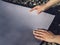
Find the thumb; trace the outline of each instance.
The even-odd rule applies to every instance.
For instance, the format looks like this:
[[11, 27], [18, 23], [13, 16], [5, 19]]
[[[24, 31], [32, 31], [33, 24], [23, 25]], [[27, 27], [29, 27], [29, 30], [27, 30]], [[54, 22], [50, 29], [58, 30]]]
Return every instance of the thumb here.
[[46, 10], [44, 9], [39, 11], [38, 10], [38, 15], [42, 12]]
[[30, 12], [31, 12], [37, 9], [36, 7], [35, 7], [31, 9]]

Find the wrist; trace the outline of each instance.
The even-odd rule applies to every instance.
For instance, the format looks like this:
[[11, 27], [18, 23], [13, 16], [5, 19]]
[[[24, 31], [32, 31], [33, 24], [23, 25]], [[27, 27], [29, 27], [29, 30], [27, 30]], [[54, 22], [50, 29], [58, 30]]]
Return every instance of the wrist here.
[[42, 6], [42, 9], [40, 10], [44, 11], [49, 9], [48, 8], [45, 4], [43, 4], [39, 6]]
[[56, 4], [60, 2], [60, 0], [59, 1], [55, 0], [51, 1], [53, 0], [48, 1], [45, 5], [45, 9], [48, 9]]
[[42, 5], [44, 6], [43, 11], [50, 9], [48, 8], [50, 7], [45, 4]]

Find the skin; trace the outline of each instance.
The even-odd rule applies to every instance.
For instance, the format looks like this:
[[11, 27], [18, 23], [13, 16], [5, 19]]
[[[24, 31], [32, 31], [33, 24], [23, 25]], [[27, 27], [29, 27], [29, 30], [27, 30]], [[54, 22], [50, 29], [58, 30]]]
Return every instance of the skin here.
[[[34, 30], [33, 33], [33, 34], [36, 39], [48, 42], [56, 43], [60, 44], [60, 35], [56, 35], [49, 31], [45, 30], [37, 29], [38, 30]], [[39, 14], [44, 11], [48, 9], [52, 6], [60, 2], [60, 0], [51, 0], [45, 4], [41, 5], [39, 5], [31, 9], [30, 12], [35, 11], [33, 10], [37, 10], [38, 15]]]
[[38, 30], [34, 30], [33, 33], [34, 37], [39, 40], [46, 41], [47, 42], [56, 43], [60, 44], [60, 35], [56, 35], [49, 31], [40, 29], [36, 29]]
[[36, 6], [29, 11], [31, 12], [35, 10], [37, 10], [38, 15], [39, 14], [44, 11], [48, 9], [52, 6], [60, 2], [60, 0], [51, 0], [49, 1], [45, 4], [40, 5]]

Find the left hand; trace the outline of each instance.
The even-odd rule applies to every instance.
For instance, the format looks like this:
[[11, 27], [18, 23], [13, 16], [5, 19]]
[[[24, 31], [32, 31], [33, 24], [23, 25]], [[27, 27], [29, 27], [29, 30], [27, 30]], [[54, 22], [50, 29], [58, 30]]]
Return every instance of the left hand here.
[[44, 11], [48, 9], [49, 8], [44, 7], [47, 5], [43, 4], [45, 5], [39, 5], [34, 7], [29, 11], [31, 12], [35, 10], [37, 10], [38, 15], [39, 14]]
[[36, 29], [38, 30], [34, 30], [33, 33], [33, 34], [36, 39], [48, 42], [54, 42], [55, 40], [54, 41], [55, 35], [51, 32], [46, 30]]

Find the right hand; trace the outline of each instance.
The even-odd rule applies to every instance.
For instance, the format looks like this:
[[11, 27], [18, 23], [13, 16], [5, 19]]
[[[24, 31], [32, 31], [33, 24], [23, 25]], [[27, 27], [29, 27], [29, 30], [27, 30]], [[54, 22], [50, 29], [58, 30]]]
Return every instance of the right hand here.
[[37, 29], [38, 30], [34, 30], [33, 33], [33, 34], [36, 39], [48, 42], [50, 42], [54, 43], [56, 41], [55, 37], [56, 39], [56, 35], [49, 31], [45, 30]]
[[36, 6], [29, 11], [31, 12], [35, 10], [37, 10], [38, 15], [39, 14], [47, 9], [45, 6], [46, 5], [40, 5]]

